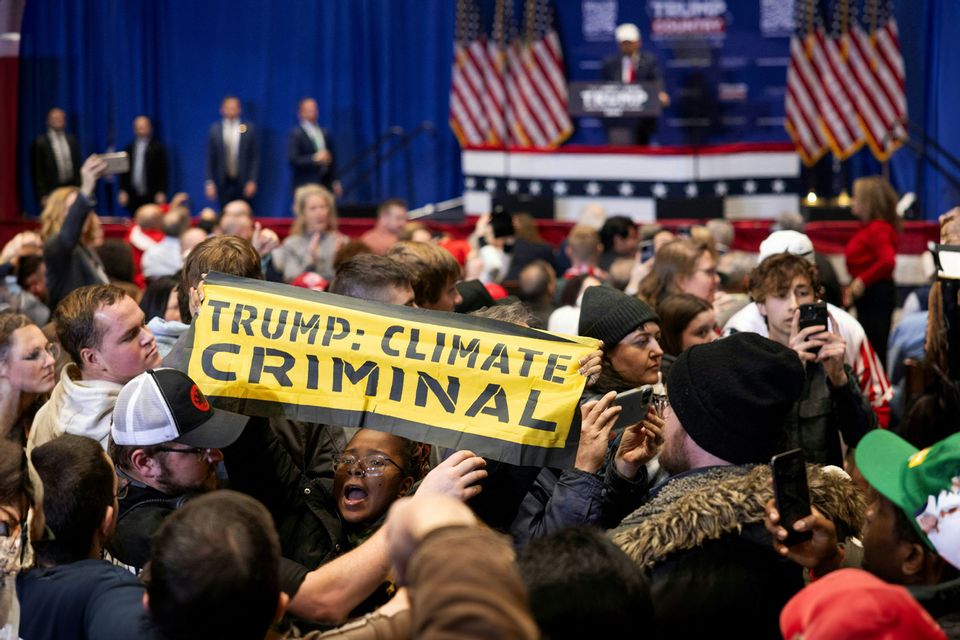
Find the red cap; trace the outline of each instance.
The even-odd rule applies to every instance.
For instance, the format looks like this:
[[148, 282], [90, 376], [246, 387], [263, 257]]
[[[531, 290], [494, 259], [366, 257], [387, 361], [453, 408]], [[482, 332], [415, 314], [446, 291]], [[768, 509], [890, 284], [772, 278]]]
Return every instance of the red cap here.
[[494, 300], [499, 300], [507, 297], [508, 293], [505, 288], [500, 285], [496, 283], [488, 283], [484, 285], [488, 292]]
[[807, 640], [845, 640], [850, 638], [885, 640], [946, 640], [946, 634], [926, 611], [904, 587], [887, 583], [865, 571], [851, 568], [834, 571], [812, 583], [795, 595], [784, 608], [780, 617], [781, 632], [786, 640], [802, 637]]
[[325, 291], [329, 282], [317, 273], [308, 271], [302, 274], [292, 281], [291, 285], [316, 291]]

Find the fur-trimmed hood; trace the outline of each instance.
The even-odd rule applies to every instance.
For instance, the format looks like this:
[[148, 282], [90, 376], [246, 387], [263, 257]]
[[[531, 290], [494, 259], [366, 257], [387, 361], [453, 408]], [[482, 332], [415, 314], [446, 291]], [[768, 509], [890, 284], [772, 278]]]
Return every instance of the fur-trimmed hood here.
[[[771, 544], [763, 526], [766, 503], [773, 498], [770, 467], [766, 465], [712, 467], [675, 476], [664, 483], [646, 503], [627, 517], [612, 533], [612, 540], [642, 568], [648, 569], [674, 553], [692, 549], [709, 540], [718, 539], [729, 533], [743, 534], [744, 527], [757, 524], [763, 531], [766, 544]], [[837, 470], [808, 464], [808, 476], [811, 501], [822, 513], [836, 524], [839, 539], [859, 535], [866, 509], [863, 497], [853, 483]]]

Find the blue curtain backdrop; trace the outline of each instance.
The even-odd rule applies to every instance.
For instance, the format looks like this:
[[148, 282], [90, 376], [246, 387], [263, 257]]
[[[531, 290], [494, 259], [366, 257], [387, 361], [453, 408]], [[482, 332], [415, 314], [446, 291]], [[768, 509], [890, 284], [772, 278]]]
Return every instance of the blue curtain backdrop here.
[[[420, 204], [456, 196], [463, 190], [458, 148], [448, 126], [448, 98], [456, 2], [452, 0], [294, 0], [287, 2], [252, 0], [31, 0], [26, 7], [21, 40], [18, 151], [21, 167], [28, 167], [29, 141], [44, 129], [45, 112], [54, 104], [65, 108], [84, 155], [128, 144], [133, 116], [144, 113], [154, 118], [157, 137], [166, 142], [171, 153], [172, 186], [190, 193], [196, 210], [205, 203], [202, 192], [205, 137], [223, 95], [234, 92], [242, 99], [245, 116], [258, 125], [261, 136], [262, 167], [255, 209], [260, 216], [289, 216], [289, 168], [285, 158], [286, 134], [295, 123], [296, 102], [303, 96], [314, 96], [319, 102], [321, 125], [331, 128], [341, 163], [375, 142], [382, 132], [396, 124], [410, 131], [426, 120], [437, 126], [433, 134], [418, 138], [411, 150], [414, 190], [409, 192], [404, 155], [397, 155], [346, 199], [364, 201], [400, 195]], [[960, 2], [953, 0], [896, 1], [895, 5], [906, 68], [909, 117], [955, 155], [960, 155], [960, 131], [955, 114], [960, 95], [955, 69], [960, 68], [960, 48], [952, 45], [960, 18]], [[599, 61], [616, 50], [613, 42], [588, 41], [583, 32], [583, 11], [589, 0], [555, 0], [556, 20], [564, 50], [568, 77], [585, 79], [599, 69]], [[915, 152], [902, 148], [891, 161], [891, 177], [899, 191], [918, 190], [922, 212], [930, 218], [959, 203], [960, 192], [930, 167], [919, 172]], [[619, 0], [617, 21], [633, 20], [648, 29], [650, 1]], [[865, 151], [849, 161], [849, 179], [881, 171], [878, 163]], [[728, 13], [742, 22], [755, 14], [758, 0], [727, 0]], [[27, 170], [19, 176], [23, 207], [36, 213]], [[107, 188], [101, 190], [101, 214], [118, 213]], [[601, 143], [583, 126], [570, 141]], [[494, 0], [477, 0], [486, 19], [492, 14]], [[648, 38], [643, 47], [666, 60], [665, 54]], [[774, 128], [766, 139], [787, 140], [784, 131]], [[521, 0], [516, 0], [515, 15], [522, 15]], [[676, 73], [666, 84], [680, 82]], [[750, 86], [751, 95], [764, 89]], [[742, 37], [732, 28], [730, 38]]]
[[[156, 136], [169, 146], [172, 187], [189, 192], [196, 211], [203, 204], [204, 154], [207, 129], [218, 116], [219, 102], [226, 93], [240, 96], [245, 116], [258, 126], [261, 142], [261, 172], [255, 210], [259, 216], [290, 216], [290, 173], [286, 158], [287, 133], [296, 123], [296, 102], [305, 95], [318, 99], [321, 125], [331, 129], [341, 164], [374, 142], [392, 125], [412, 131], [425, 120], [437, 125], [434, 133], [418, 137], [410, 147], [415, 194], [409, 193], [403, 153], [394, 157], [349, 199], [367, 201], [394, 196], [411, 198], [416, 205], [449, 197], [460, 189], [459, 150], [447, 124], [454, 13], [450, 0], [378, 0], [265, 2], [260, 0], [30, 0], [25, 9], [21, 44], [19, 166], [28, 167], [30, 140], [45, 129], [45, 113], [54, 104], [65, 108], [70, 130], [79, 135], [83, 156], [130, 143], [132, 118], [144, 112], [154, 120]], [[21, 201], [27, 210], [36, 213], [28, 171], [20, 171]], [[107, 186], [101, 190], [101, 214], [118, 213]]]

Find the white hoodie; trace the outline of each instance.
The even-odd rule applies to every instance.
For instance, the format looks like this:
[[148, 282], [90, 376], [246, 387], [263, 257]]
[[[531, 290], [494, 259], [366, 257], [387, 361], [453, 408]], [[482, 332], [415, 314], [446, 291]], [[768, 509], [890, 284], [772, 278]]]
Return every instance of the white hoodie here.
[[63, 368], [60, 380], [51, 393], [50, 399], [38, 411], [34, 419], [27, 443], [28, 451], [66, 433], [87, 437], [98, 441], [106, 451], [111, 429], [111, 418], [122, 384], [98, 380], [90, 381], [80, 380], [80, 370], [76, 364], [70, 363]]
[[[853, 369], [862, 392], [876, 413], [881, 427], [885, 428], [889, 422], [889, 402], [893, 395], [893, 390], [884, 372], [882, 365], [861, 324], [845, 310], [828, 303], [828, 311], [836, 321], [841, 335], [846, 343], [845, 362]], [[769, 338], [769, 333], [765, 318], [760, 312], [758, 305], [750, 303], [731, 317], [723, 328], [723, 337], [735, 332], [753, 332]]]

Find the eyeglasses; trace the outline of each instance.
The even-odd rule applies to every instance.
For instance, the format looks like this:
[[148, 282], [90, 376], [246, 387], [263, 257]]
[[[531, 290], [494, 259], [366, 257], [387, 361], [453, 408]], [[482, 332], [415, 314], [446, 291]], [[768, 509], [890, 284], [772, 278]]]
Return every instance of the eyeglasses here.
[[351, 455], [342, 455], [338, 454], [333, 457], [334, 463], [334, 470], [337, 472], [344, 468], [351, 468], [358, 465], [363, 475], [371, 477], [376, 477], [381, 476], [385, 473], [388, 463], [396, 466], [398, 470], [404, 471], [398, 464], [389, 458], [383, 455], [370, 455], [359, 458]]
[[184, 449], [165, 447], [154, 447], [155, 452], [186, 454], [193, 454], [202, 459], [207, 456], [212, 449], [208, 448], [193, 447]]
[[35, 349], [24, 357], [23, 360], [28, 361], [34, 361], [40, 359], [44, 351], [49, 354], [56, 360], [60, 355], [61, 349], [59, 344], [48, 342], [43, 349], [39, 348]]

